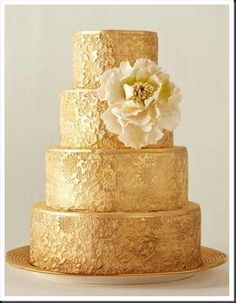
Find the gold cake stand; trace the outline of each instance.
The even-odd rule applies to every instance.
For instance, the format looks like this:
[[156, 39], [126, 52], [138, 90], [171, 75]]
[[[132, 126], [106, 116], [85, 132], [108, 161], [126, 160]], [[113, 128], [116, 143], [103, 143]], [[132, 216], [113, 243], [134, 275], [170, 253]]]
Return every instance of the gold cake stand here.
[[[135, 284], [154, 283], [172, 281], [180, 280], [188, 278], [199, 272], [205, 271], [225, 263], [228, 259], [227, 255], [221, 251], [206, 247], [201, 246], [201, 251], [202, 261], [200, 266], [194, 269], [171, 272], [148, 273], [128, 274], [106, 275], [92, 275], [69, 273], [65, 273], [53, 271], [36, 267], [31, 264], [29, 260], [29, 256], [30, 246], [29, 245], [13, 249], [7, 252], [6, 257], [6, 261], [11, 265], [18, 268], [34, 272], [40, 275], [45, 278], [56, 281], [68, 281], [71, 285], [71, 282], [90, 284]], [[43, 274], [49, 274], [47, 275], [42, 275]]]

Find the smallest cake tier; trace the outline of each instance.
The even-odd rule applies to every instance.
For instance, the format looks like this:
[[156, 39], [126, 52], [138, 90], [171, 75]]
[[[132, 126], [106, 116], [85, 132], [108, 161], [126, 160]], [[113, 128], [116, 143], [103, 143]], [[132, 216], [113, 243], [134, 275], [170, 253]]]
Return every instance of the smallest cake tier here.
[[148, 273], [186, 270], [198, 267], [201, 261], [200, 244], [200, 208], [198, 204], [189, 202], [182, 209], [174, 211], [163, 211], [148, 213], [126, 213], [122, 212], [108, 213], [56, 211], [41, 203], [34, 205], [32, 211], [32, 220], [30, 258], [30, 262], [37, 267], [57, 272], [102, 275], [107, 275], [129, 273]]
[[48, 149], [46, 156], [46, 201], [47, 205], [53, 208], [60, 209], [86, 210], [93, 211], [145, 211], [170, 210], [180, 208], [185, 204], [188, 199], [188, 172], [187, 151], [185, 147], [175, 147], [169, 148], [132, 150], [128, 149], [106, 150], [93, 150], [67, 149], [58, 147]]
[[[104, 148], [108, 149], [111, 148], [120, 149], [128, 148], [119, 140], [117, 135], [112, 133], [107, 130], [101, 118], [101, 114], [105, 111], [107, 107], [106, 102], [100, 101], [95, 90], [79, 89], [75, 90], [66, 90], [62, 91], [60, 96], [61, 100], [60, 107], [60, 122], [61, 144], [63, 147], [76, 148], [85, 148], [100, 149]], [[165, 130], [163, 137], [154, 145], [147, 146], [146, 148], [150, 148], [169, 147], [173, 146], [173, 133]]]
[[158, 40], [156, 32], [144, 31], [122, 30], [104, 30], [102, 31], [86, 31], [78, 32], [73, 35], [73, 88], [97, 88], [99, 85], [99, 76], [106, 70], [114, 67], [118, 67], [122, 61], [128, 61], [133, 65], [138, 58], [147, 58], [157, 63], [158, 49]]

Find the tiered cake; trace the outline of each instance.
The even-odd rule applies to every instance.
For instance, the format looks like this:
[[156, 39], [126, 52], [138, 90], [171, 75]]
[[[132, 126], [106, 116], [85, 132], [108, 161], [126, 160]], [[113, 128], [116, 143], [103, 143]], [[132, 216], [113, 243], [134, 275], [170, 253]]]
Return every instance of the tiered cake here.
[[67, 273], [96, 274], [142, 273], [176, 271], [198, 267], [201, 261], [200, 226], [200, 208], [198, 204], [188, 201], [188, 164], [186, 147], [173, 146], [173, 132], [163, 128], [163, 136], [153, 144], [149, 144], [141, 148], [131, 148], [122, 142], [117, 134], [108, 130], [102, 117], [108, 106], [107, 102], [100, 99], [97, 90], [100, 85], [100, 77], [105, 71], [119, 66], [121, 62], [128, 61], [132, 66], [139, 58], [148, 59], [157, 63], [158, 46], [156, 33], [144, 31], [115, 31], [108, 30], [97, 32], [80, 32], [75, 34], [73, 38], [73, 89], [62, 91], [61, 96], [60, 124], [61, 128], [61, 146], [48, 149], [46, 156], [46, 201], [34, 205], [32, 211], [32, 239], [30, 251], [30, 262], [40, 268]]

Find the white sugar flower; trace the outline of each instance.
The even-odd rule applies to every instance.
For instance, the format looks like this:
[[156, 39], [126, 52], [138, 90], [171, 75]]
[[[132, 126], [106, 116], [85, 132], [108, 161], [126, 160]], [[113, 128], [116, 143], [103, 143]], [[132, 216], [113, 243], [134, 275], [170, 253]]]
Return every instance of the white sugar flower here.
[[102, 118], [108, 130], [118, 135], [119, 140], [127, 146], [138, 149], [151, 144], [155, 144], [158, 140], [162, 138], [164, 129], [171, 131], [176, 127], [180, 119], [180, 112], [178, 104], [181, 99], [180, 91], [169, 79], [169, 75], [163, 72], [155, 63], [148, 59], [138, 59], [132, 68], [129, 62], [122, 62], [118, 68], [110, 69], [104, 72], [100, 78], [101, 86], [96, 90], [101, 101], [106, 100], [108, 104], [108, 109], [102, 114]]

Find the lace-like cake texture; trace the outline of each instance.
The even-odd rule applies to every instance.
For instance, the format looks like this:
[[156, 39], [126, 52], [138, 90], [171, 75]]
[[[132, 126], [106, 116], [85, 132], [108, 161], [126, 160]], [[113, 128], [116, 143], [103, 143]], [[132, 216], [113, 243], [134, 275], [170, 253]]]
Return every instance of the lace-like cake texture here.
[[42, 204], [37, 205], [33, 208], [32, 227], [33, 232], [30, 257], [31, 263], [39, 267], [61, 272], [74, 273], [97, 274], [139, 273], [173, 271], [195, 268], [200, 265], [200, 207], [194, 203], [188, 203], [182, 210], [145, 213], [124, 213], [120, 212], [104, 213], [70, 212], [56, 212]]
[[94, 211], [145, 211], [168, 210], [180, 208], [186, 203], [187, 199], [188, 179], [187, 156], [186, 148], [182, 147], [176, 147], [165, 149], [137, 151], [120, 150], [89, 150], [85, 151], [81, 150], [50, 149], [47, 154], [47, 205], [56, 208], [89, 210]]
[[70, 273], [99, 274], [138, 273], [172, 271], [197, 267], [201, 263], [200, 246], [200, 208], [197, 204], [188, 202], [188, 164], [186, 148], [173, 146], [173, 133], [165, 130], [163, 138], [154, 145], [137, 150], [125, 147], [118, 137], [108, 131], [102, 121], [101, 116], [106, 109], [106, 104], [97, 98], [96, 89], [99, 84], [98, 77], [107, 69], [119, 66], [120, 62], [127, 60], [132, 64], [139, 58], [147, 58], [157, 62], [157, 33], [141, 31], [102, 31], [76, 33], [73, 38], [73, 89], [61, 92], [60, 126], [61, 130], [61, 147], [49, 148], [46, 157], [46, 172], [47, 176], [46, 189], [46, 202], [33, 205], [32, 216], [30, 260], [32, 264], [41, 268]]
[[[106, 102], [101, 102], [97, 96], [96, 89], [99, 85], [98, 77], [107, 69], [119, 66], [120, 62], [127, 60], [132, 64], [139, 58], [147, 58], [157, 62], [158, 46], [156, 33], [151, 32], [133, 31], [103, 31], [101, 32], [83, 32], [75, 33], [73, 37], [73, 90], [66, 90], [61, 93], [61, 108], [60, 112], [61, 146], [67, 147], [101, 149], [106, 148], [126, 148], [124, 144], [118, 139], [116, 135], [107, 130], [101, 118], [101, 114], [106, 110]], [[173, 136], [172, 132], [164, 131], [164, 136], [154, 145], [149, 145], [148, 148], [168, 147], [173, 146]]]
[[[107, 106], [105, 102], [100, 101], [95, 90], [66, 90], [61, 93], [60, 115], [61, 145], [64, 147], [82, 148], [103, 149], [121, 149], [128, 148], [118, 139], [117, 135], [112, 133], [107, 130], [101, 118], [102, 113], [106, 110]], [[173, 133], [168, 131], [164, 131], [164, 136], [154, 145], [150, 145], [146, 148], [170, 147], [173, 146]]]
[[73, 88], [79, 88], [94, 89], [99, 86], [99, 82], [98, 77], [106, 70], [114, 67], [119, 66], [120, 62], [128, 60], [133, 65], [138, 58], [147, 58], [157, 63], [157, 56], [158, 52], [157, 47], [157, 35], [153, 32], [131, 31], [103, 31], [101, 32], [83, 32], [75, 33], [73, 37]]

